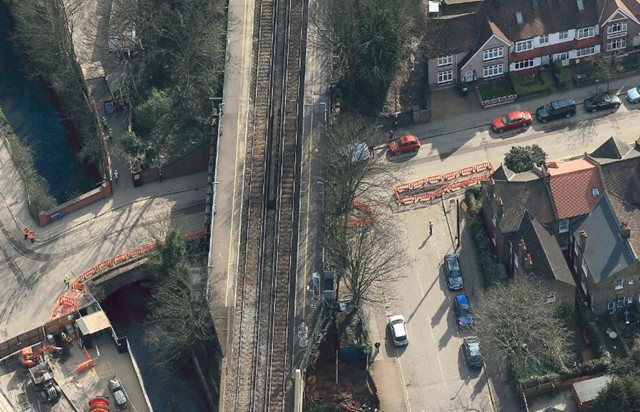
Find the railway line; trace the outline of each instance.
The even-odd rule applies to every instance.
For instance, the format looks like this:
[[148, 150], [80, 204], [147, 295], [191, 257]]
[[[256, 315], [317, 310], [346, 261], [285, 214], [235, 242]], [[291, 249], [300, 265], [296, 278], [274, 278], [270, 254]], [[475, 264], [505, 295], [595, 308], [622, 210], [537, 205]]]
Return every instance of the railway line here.
[[232, 329], [232, 346], [226, 373], [223, 411], [290, 411], [293, 407], [292, 353], [293, 349], [293, 308], [297, 235], [297, 217], [296, 201], [298, 186], [300, 113], [302, 98], [304, 41], [307, 0], [258, 0], [255, 11], [253, 85], [254, 109], [248, 127], [251, 132], [247, 144], [245, 179], [245, 189], [236, 294], [236, 303]]

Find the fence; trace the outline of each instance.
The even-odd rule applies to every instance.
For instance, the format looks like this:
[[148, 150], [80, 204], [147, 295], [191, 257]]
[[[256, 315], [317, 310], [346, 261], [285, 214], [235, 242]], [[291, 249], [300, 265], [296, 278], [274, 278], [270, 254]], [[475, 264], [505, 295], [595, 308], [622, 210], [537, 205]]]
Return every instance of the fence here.
[[397, 204], [405, 206], [425, 202], [429, 202], [441, 197], [448, 193], [454, 192], [489, 179], [494, 170], [493, 166], [490, 162], [486, 162], [444, 174], [427, 177], [413, 182], [396, 185], [394, 188], [394, 198]]
[[496, 106], [510, 103], [514, 102], [517, 98], [517, 94], [511, 94], [513, 95], [509, 95], [491, 99], [481, 101], [481, 106], [484, 108], [488, 108]]

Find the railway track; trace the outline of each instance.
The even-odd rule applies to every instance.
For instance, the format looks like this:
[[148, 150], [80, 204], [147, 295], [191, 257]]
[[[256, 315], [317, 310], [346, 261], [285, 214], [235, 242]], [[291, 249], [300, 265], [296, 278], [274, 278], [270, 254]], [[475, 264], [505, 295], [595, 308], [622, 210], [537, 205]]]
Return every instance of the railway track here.
[[300, 128], [299, 112], [302, 100], [302, 77], [306, 8], [307, 0], [256, 0], [253, 79], [254, 111], [248, 128], [252, 131], [247, 148], [241, 243], [231, 355], [227, 367], [223, 411], [290, 411], [293, 407], [292, 353], [293, 349], [293, 302], [297, 237], [297, 218], [296, 200], [298, 184], [298, 132]]

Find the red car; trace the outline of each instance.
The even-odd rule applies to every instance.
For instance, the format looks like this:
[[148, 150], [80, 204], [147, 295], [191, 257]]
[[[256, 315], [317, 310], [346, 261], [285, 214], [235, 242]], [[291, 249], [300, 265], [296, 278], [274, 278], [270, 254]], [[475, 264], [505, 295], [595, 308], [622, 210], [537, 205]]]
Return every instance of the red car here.
[[500, 133], [506, 130], [517, 128], [530, 126], [532, 123], [532, 118], [530, 112], [526, 111], [512, 111], [503, 116], [497, 118], [493, 120], [492, 125], [492, 129], [496, 132]]
[[418, 151], [421, 145], [419, 140], [416, 136], [412, 135], [405, 135], [407, 136], [402, 136], [389, 142], [389, 149], [392, 154], [396, 154], [405, 153], [412, 151]]

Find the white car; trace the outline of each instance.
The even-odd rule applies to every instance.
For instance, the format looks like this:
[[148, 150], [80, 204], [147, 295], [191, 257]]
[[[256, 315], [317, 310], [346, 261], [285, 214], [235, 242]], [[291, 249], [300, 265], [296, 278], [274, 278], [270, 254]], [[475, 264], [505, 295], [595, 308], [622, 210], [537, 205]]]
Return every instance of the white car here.
[[394, 315], [389, 317], [389, 326], [391, 330], [392, 339], [395, 346], [404, 346], [408, 345], [408, 338], [405, 320], [402, 315]]
[[627, 92], [627, 100], [631, 103], [635, 103], [640, 102], [640, 86], [629, 89]]

